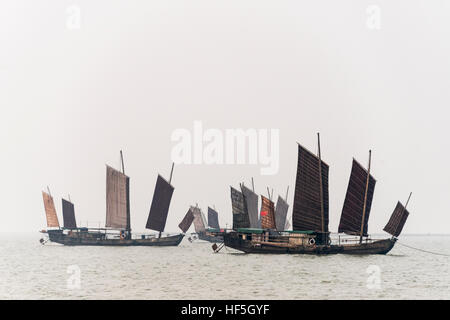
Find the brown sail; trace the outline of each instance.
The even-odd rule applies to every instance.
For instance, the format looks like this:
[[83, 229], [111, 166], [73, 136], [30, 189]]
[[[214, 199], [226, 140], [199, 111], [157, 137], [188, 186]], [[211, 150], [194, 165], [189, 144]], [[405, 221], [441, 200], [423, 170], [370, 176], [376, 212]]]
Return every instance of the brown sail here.
[[129, 194], [129, 177], [111, 167], [107, 166], [106, 187], [106, 227], [124, 229], [130, 230], [130, 217]]
[[[376, 181], [370, 174], [367, 191], [367, 197], [366, 194], [366, 188], [368, 172], [354, 159], [353, 160], [352, 168], [348, 187], [342, 211], [338, 232], [343, 232], [352, 235], [361, 235], [361, 225], [363, 222], [363, 236], [367, 236], [368, 226], [368, 221], [370, 213], [372, 200], [373, 198]], [[364, 212], [364, 206], [365, 196], [366, 198], [366, 206], [365, 215]], [[364, 223], [362, 220], [363, 215], [364, 214]]]
[[146, 226], [146, 228], [158, 231], [163, 232], [165, 227], [169, 209], [170, 204], [174, 189], [174, 187], [162, 177], [163, 176], [158, 175], [150, 210]]
[[[298, 163], [294, 199], [292, 224], [293, 222], [293, 230], [305, 231], [308, 230], [319, 232], [328, 232], [329, 216], [328, 174], [329, 166], [308, 150], [300, 145], [298, 145]], [[323, 222], [322, 219], [322, 204], [323, 206]], [[322, 164], [319, 169], [319, 162]], [[322, 191], [320, 187], [322, 184]]]
[[289, 206], [285, 200], [280, 196], [279, 196], [276, 204], [275, 211], [275, 215], [276, 229], [279, 231], [281, 231], [286, 230], [285, 229], [287, 214]]
[[60, 227], [53, 200], [52, 196], [48, 193], [42, 192], [47, 223], [47, 227]]
[[206, 225], [202, 216], [202, 212], [201, 212], [200, 208], [196, 207], [191, 207], [191, 209], [193, 212], [194, 220], [193, 220], [195, 231], [196, 233], [200, 233], [205, 232], [206, 228]]
[[244, 197], [241, 192], [231, 187], [232, 212], [233, 214], [233, 229], [244, 228], [250, 228], [250, 223], [249, 218], [244, 201]]
[[218, 217], [218, 212], [215, 210], [209, 207], [208, 208], [208, 226], [215, 229], [220, 229]]
[[261, 207], [261, 228], [264, 229], [276, 229], [274, 210], [274, 203], [269, 199], [261, 195], [262, 204]]
[[243, 193], [245, 207], [248, 214], [250, 226], [250, 228], [261, 228], [261, 224], [259, 220], [258, 213], [258, 195], [244, 185], [241, 185], [242, 195]]
[[383, 230], [392, 235], [395, 237], [399, 236], [402, 230], [409, 215], [409, 213], [405, 207], [399, 202], [398, 202], [391, 216], [389, 221]]
[[63, 217], [64, 228], [71, 229], [75, 229], [77, 228], [75, 216], [74, 207], [73, 203], [64, 199], [62, 199], [62, 203]]
[[191, 208], [190, 208], [183, 219], [178, 226], [185, 234], [190, 227], [194, 219], [194, 216]]

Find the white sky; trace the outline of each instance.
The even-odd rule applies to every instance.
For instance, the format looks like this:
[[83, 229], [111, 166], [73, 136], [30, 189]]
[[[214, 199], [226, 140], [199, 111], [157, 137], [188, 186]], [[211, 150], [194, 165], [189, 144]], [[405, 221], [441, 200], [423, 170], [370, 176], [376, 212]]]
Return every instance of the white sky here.
[[[171, 133], [178, 128], [192, 129], [194, 119], [202, 121], [205, 128], [279, 128], [281, 138], [279, 175], [259, 176], [259, 166], [242, 165], [228, 166], [176, 166], [173, 181], [175, 189], [166, 229], [175, 232], [189, 205], [197, 203], [204, 208], [214, 204], [219, 212], [221, 224], [232, 223], [229, 186], [254, 177], [258, 191], [264, 194], [267, 185], [284, 195], [288, 184], [291, 189], [289, 203], [291, 213], [297, 156], [296, 140], [315, 152], [316, 132], [321, 131], [323, 159], [330, 165], [330, 230], [337, 230], [353, 156], [365, 165], [369, 147], [373, 150], [372, 172], [377, 182], [369, 224], [370, 233], [380, 232], [398, 200], [405, 201], [409, 192], [413, 191], [405, 233], [450, 233], [449, 145], [450, 5], [449, 1], [334, 1], [188, 0], [156, 1], [38, 1], [8, 0], [0, 2], [0, 167], [2, 171], [0, 211], [2, 231], [36, 231], [46, 227], [41, 191], [50, 186], [62, 222], [60, 197], [69, 194], [74, 202], [78, 222], [105, 222], [105, 163], [119, 168], [119, 150], [124, 149], [126, 172], [131, 178], [132, 229], [142, 230], [145, 224], [158, 171], [168, 178], [170, 167]], [[381, 30], [370, 30], [366, 25], [366, 7], [374, 4], [381, 8]], [[67, 6], [77, 4], [81, 10], [81, 30], [71, 30], [66, 27]]]

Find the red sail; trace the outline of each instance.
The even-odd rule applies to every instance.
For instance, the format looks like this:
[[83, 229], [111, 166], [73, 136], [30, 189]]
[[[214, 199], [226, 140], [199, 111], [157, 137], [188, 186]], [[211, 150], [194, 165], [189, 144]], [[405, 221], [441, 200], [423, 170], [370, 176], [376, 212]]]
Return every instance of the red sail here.
[[272, 201], [265, 197], [261, 195], [262, 202], [261, 213], [261, 228], [264, 229], [276, 229], [275, 219], [274, 212], [274, 204]]
[[367, 236], [368, 227], [368, 223], [375, 186], [376, 180], [370, 175], [367, 193], [366, 210], [364, 217], [364, 222], [362, 221], [364, 208], [364, 202], [366, 190], [367, 177], [368, 173], [354, 158], [348, 187], [344, 203], [341, 217], [338, 232], [343, 232], [352, 235], [361, 235], [361, 226], [363, 222], [363, 236]]
[[409, 213], [403, 205], [399, 202], [398, 202], [391, 216], [389, 221], [383, 230], [387, 232], [395, 237], [399, 236], [402, 230], [409, 215]]
[[[325, 162], [321, 161], [321, 170], [319, 168], [319, 158], [308, 150], [300, 145], [298, 147], [298, 163], [294, 199], [292, 224], [293, 222], [293, 230], [305, 231], [308, 230], [319, 232], [328, 232], [329, 216], [328, 174], [329, 168]], [[321, 171], [322, 187], [322, 193], [320, 189], [320, 171]], [[323, 202], [323, 222], [322, 219], [322, 204]], [[322, 202], [321, 200], [321, 192], [322, 194]]]
[[53, 199], [51, 195], [44, 192], [42, 192], [47, 223], [47, 227], [60, 227], [54, 204]]

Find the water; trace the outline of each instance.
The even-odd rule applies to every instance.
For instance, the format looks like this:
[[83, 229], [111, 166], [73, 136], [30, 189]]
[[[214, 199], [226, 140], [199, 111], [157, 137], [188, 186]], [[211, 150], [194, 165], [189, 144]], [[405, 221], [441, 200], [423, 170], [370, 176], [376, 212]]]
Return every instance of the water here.
[[[285, 255], [246, 255], [223, 249], [218, 255], [212, 252], [210, 243], [204, 242], [191, 243], [186, 239], [177, 247], [66, 247], [59, 245], [39, 245], [40, 234], [16, 235], [2, 235], [0, 237], [0, 299], [7, 299], [304, 299], [450, 299], [450, 257], [432, 255], [397, 245], [388, 255], [358, 256], [335, 255], [329, 256]], [[450, 236], [402, 236], [400, 242], [427, 250], [450, 253]], [[76, 281], [76, 270], [80, 271], [80, 282]]]

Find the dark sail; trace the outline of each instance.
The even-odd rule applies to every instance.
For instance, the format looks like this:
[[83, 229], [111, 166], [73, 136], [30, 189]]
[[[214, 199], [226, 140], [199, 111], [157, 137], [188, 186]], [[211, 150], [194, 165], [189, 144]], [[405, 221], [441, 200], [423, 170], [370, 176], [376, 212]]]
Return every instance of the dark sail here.
[[201, 208], [195, 207], [191, 207], [191, 209], [193, 212], [194, 220], [193, 220], [195, 231], [196, 233], [200, 233], [205, 232], [206, 228], [206, 224], [204, 220], [203, 214], [200, 209]]
[[62, 199], [63, 220], [64, 224], [64, 228], [71, 229], [75, 229], [77, 228], [75, 216], [74, 207], [73, 203], [64, 199]]
[[179, 225], [178, 226], [185, 234], [187, 231], [190, 227], [194, 219], [194, 217], [193, 213], [191, 209], [189, 209], [185, 216]]
[[47, 223], [47, 227], [58, 227], [59, 229], [59, 223], [55, 208], [53, 199], [51, 195], [47, 193], [43, 192], [42, 192]]
[[261, 224], [258, 215], [258, 195], [248, 188], [243, 185], [242, 184], [241, 188], [245, 203], [246, 209], [248, 213], [250, 228], [261, 228]]
[[[352, 169], [348, 187], [344, 203], [341, 217], [338, 232], [344, 232], [351, 235], [361, 235], [361, 229], [364, 207], [364, 203], [367, 179], [368, 173], [357, 161], [353, 159]], [[367, 236], [368, 226], [368, 221], [370, 213], [372, 200], [373, 198], [376, 180], [370, 175], [367, 193], [366, 208], [363, 227], [363, 236]]]
[[405, 207], [399, 202], [398, 202], [391, 216], [389, 221], [383, 230], [392, 235], [397, 238], [400, 234], [409, 215], [409, 213]]
[[[298, 147], [298, 163], [297, 172], [292, 219], [293, 226], [293, 230], [297, 230], [304, 231], [309, 230], [319, 232], [328, 232], [329, 214], [328, 179], [329, 166], [321, 160], [322, 192], [320, 189], [319, 158], [308, 150], [300, 145]], [[322, 220], [322, 203], [323, 201], [323, 221]], [[322, 201], [321, 200], [321, 192], [322, 194]]]
[[231, 188], [232, 211], [233, 215], [233, 229], [244, 228], [249, 228], [250, 224], [248, 215], [244, 201], [244, 197], [242, 193], [232, 187]]
[[272, 201], [265, 197], [261, 195], [262, 202], [261, 209], [261, 228], [264, 229], [276, 229], [274, 210], [274, 204]]
[[218, 218], [218, 212], [213, 209], [209, 207], [208, 208], [208, 226], [215, 229], [220, 229]]
[[172, 185], [159, 175], [158, 175], [150, 210], [146, 226], [146, 228], [151, 229], [158, 231], [163, 232], [165, 227], [170, 204], [174, 188]]
[[287, 214], [289, 206], [285, 200], [280, 196], [279, 195], [275, 209], [275, 215], [276, 229], [279, 231], [281, 231], [286, 230], [285, 229]]
[[117, 228], [130, 229], [129, 185], [129, 177], [118, 171], [108, 166], [107, 165], [106, 188], [106, 227]]

